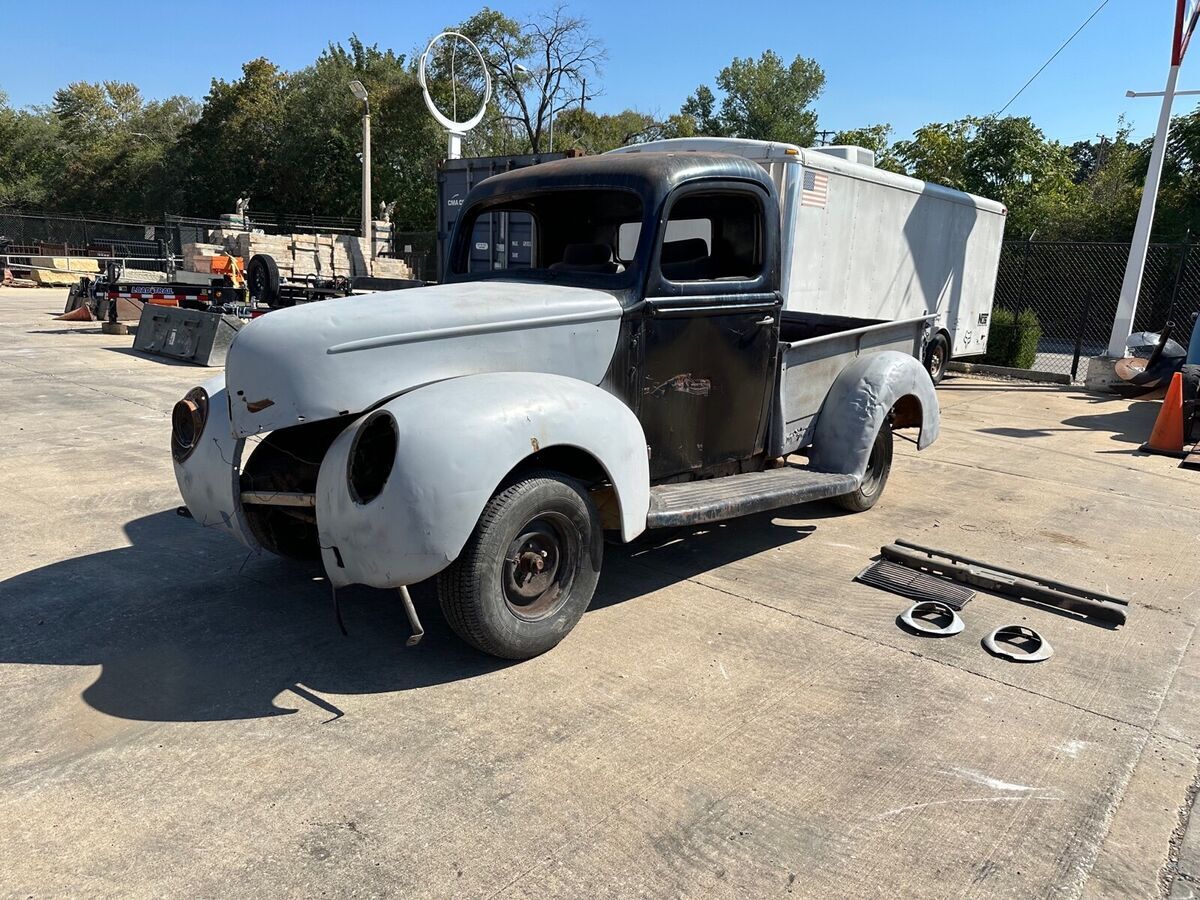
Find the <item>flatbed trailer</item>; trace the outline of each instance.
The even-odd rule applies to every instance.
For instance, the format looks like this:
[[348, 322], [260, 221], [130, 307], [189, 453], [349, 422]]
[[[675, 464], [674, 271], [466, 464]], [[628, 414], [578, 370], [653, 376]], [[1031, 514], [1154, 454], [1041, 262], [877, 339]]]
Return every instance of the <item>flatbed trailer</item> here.
[[309, 275], [298, 278], [282, 278], [276, 260], [268, 254], [255, 254], [246, 267], [246, 282], [251, 300], [257, 305], [266, 305], [270, 310], [339, 297], [424, 286], [425, 282], [420, 280], [337, 275], [330, 277]]

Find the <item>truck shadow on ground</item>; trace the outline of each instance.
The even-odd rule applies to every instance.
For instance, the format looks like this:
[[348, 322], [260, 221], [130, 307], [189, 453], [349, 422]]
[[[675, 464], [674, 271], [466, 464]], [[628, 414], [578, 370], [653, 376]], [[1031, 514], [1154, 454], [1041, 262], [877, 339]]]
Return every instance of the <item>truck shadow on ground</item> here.
[[[1032, 438], [1047, 437], [1053, 434], [1081, 431], [1089, 431], [1109, 434], [1111, 440], [1128, 444], [1140, 445], [1148, 439], [1161, 406], [1160, 402], [1152, 400], [1121, 400], [1115, 399], [1100, 401], [1113, 406], [1111, 411], [1072, 416], [1062, 420], [1061, 427], [1024, 428], [1009, 426], [999, 426], [979, 429], [980, 433], [1017, 438]], [[1097, 399], [1090, 397], [1080, 397], [1094, 406]]]
[[[348, 637], [337, 628], [330, 588], [319, 565], [296, 563], [268, 556], [249, 556], [226, 536], [165, 511], [131, 521], [124, 528], [132, 545], [52, 563], [0, 582], [0, 663], [54, 666], [101, 666], [95, 681], [81, 693], [87, 705], [112, 716], [141, 721], [215, 721], [288, 715], [311, 703], [337, 719], [343, 712], [321, 694], [355, 694], [404, 691], [481, 676], [515, 664], [478, 653], [455, 637], [440, 613], [432, 582], [414, 586], [413, 595], [427, 633], [418, 647], [405, 648], [408, 624], [394, 592], [355, 587], [338, 592]], [[816, 526], [779, 526], [766, 514], [724, 524], [657, 535], [629, 546], [609, 546], [593, 609], [619, 604], [739, 558], [807, 536]], [[821, 517], [823, 509], [805, 508], [805, 519]]]

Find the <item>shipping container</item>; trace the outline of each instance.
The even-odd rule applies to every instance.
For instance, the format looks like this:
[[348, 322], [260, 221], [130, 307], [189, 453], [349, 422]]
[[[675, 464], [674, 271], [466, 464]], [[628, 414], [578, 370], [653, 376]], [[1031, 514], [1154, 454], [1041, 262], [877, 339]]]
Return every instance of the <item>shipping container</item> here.
[[[446, 246], [463, 203], [472, 187], [492, 175], [563, 158], [563, 153], [465, 158], [444, 160], [439, 166], [438, 181], [438, 280], [445, 280]], [[525, 268], [530, 266], [534, 238], [532, 219], [527, 215], [516, 213], [501, 213], [479, 217], [474, 227], [471, 242], [470, 271], [488, 269]]]

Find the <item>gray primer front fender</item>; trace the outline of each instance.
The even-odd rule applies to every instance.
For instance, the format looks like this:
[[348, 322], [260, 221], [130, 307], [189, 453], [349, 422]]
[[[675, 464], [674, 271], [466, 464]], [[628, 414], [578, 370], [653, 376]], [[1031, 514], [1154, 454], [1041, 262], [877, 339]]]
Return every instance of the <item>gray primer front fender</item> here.
[[[383, 588], [411, 584], [440, 572], [459, 555], [486, 504], [506, 474], [535, 451], [568, 445], [589, 452], [605, 470], [617, 494], [622, 536], [630, 541], [644, 529], [649, 503], [649, 475], [645, 436], [635, 416], [623, 403], [596, 386], [568, 377], [535, 373], [498, 373], [449, 379], [405, 393], [352, 423], [333, 443], [322, 462], [317, 485], [316, 508], [321, 551], [327, 573], [335, 586], [357, 583]], [[373, 415], [391, 415], [398, 434], [397, 457], [381, 495], [364, 505], [350, 495], [347, 466], [356, 434]]]
[[245, 441], [231, 434], [230, 409], [224, 373], [204, 382], [201, 386], [209, 396], [208, 416], [204, 429], [193, 451], [183, 463], [173, 461], [176, 479], [182, 497], [193, 518], [204, 527], [214, 527], [227, 532], [252, 549], [261, 549], [246, 521], [241, 504], [239, 479], [241, 458]]
[[[890, 410], [905, 398], [913, 397], [920, 407], [918, 449], [924, 449], [937, 438], [939, 430], [939, 408], [935, 390], [928, 373], [918, 360], [901, 352], [885, 351], [861, 356], [844, 368], [832, 385], [818, 414], [815, 436], [810, 460], [813, 468], [822, 471], [863, 477], [874, 441]], [[906, 412], [912, 409], [906, 401]]]

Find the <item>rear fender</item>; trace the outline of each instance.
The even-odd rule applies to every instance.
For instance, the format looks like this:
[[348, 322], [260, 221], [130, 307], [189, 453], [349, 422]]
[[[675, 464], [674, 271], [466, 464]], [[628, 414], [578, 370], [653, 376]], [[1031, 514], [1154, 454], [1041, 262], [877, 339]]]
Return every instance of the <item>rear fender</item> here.
[[928, 373], [917, 359], [897, 351], [885, 351], [861, 356], [844, 368], [832, 385], [818, 414], [810, 461], [814, 469], [839, 474], [851, 474], [860, 479], [864, 475], [872, 446], [889, 413], [895, 408], [895, 427], [919, 427], [918, 448], [923, 450], [937, 438], [939, 431], [939, 409], [935, 390]]
[[[395, 398], [349, 426], [332, 444], [322, 463], [317, 486], [316, 510], [322, 557], [334, 585], [360, 583], [378, 587], [397, 587], [430, 578], [458, 557], [488, 501], [509, 472], [536, 453], [556, 448], [577, 448], [591, 456], [614, 486], [621, 536], [630, 541], [644, 529], [649, 502], [649, 473], [645, 438], [639, 422], [627, 406], [601, 389], [578, 379], [538, 373], [499, 373], [460, 377], [431, 384]], [[358, 502], [349, 489], [349, 463], [356, 436], [372, 416], [390, 415], [397, 432], [397, 455], [381, 493], [367, 502]]]

